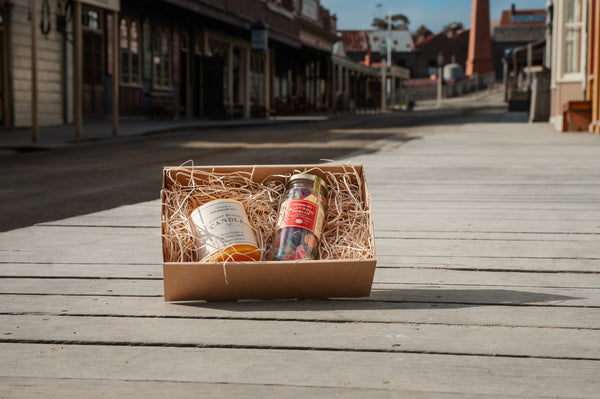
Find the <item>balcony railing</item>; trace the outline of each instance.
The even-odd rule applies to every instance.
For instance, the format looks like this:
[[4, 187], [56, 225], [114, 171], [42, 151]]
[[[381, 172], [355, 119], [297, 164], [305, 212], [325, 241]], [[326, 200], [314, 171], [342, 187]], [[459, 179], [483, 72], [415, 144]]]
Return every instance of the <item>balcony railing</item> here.
[[[301, 18], [331, 33], [335, 33], [337, 28], [337, 19], [335, 15], [331, 15], [327, 9], [318, 4], [317, 0], [206, 0], [198, 0], [204, 3], [211, 5], [213, 8], [222, 10], [250, 22], [254, 22], [260, 20], [264, 23], [268, 24], [270, 28], [289, 35], [294, 36], [298, 36], [298, 24], [297, 19]], [[302, 7], [304, 1], [310, 1], [317, 4], [316, 20], [307, 18], [302, 15]]]

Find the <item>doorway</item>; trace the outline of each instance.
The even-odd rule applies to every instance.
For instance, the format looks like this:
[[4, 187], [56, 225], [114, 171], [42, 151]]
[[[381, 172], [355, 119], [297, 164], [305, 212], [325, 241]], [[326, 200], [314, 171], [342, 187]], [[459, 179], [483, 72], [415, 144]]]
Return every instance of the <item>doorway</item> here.
[[180, 94], [179, 103], [183, 111], [185, 118], [190, 118], [189, 95], [189, 35], [183, 31], [180, 35], [180, 74], [181, 78], [180, 89]]
[[0, 8], [0, 125], [6, 127], [10, 125], [9, 112], [9, 103], [7, 86], [8, 78], [8, 62], [7, 35], [5, 27], [6, 21], [6, 7], [2, 5]]
[[103, 11], [90, 7], [82, 7], [82, 21], [83, 29], [82, 33], [83, 49], [83, 117], [104, 117], [106, 113], [105, 72], [105, 67], [104, 54], [105, 50], [104, 29], [104, 18]]
[[204, 114], [206, 117], [216, 119], [221, 119], [225, 117], [224, 95], [224, 82], [225, 58], [220, 56], [214, 56], [212, 57], [204, 57], [203, 60], [204, 71], [203, 80], [203, 90]]

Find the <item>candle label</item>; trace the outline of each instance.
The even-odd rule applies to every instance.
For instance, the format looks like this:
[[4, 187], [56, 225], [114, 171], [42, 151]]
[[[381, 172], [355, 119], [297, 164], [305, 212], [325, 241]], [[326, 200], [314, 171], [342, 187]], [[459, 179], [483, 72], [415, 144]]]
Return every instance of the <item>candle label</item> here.
[[202, 244], [202, 250], [203, 258], [212, 256], [214, 254], [234, 245], [246, 245], [257, 246], [256, 240], [250, 226], [249, 221], [242, 204], [234, 200], [216, 200], [208, 203], [198, 208], [192, 212], [191, 217]]

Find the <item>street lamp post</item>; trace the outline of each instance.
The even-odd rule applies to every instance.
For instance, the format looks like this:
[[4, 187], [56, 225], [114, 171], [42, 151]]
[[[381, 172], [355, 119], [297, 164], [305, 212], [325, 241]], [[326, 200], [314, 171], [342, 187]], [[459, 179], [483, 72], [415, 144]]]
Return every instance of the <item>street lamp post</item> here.
[[440, 52], [437, 57], [437, 63], [438, 67], [437, 76], [437, 108], [441, 107], [442, 99], [442, 83], [443, 79], [442, 72], [444, 60], [444, 58], [441, 52]]
[[385, 91], [385, 96], [382, 96], [382, 98], [385, 102], [385, 108], [387, 108], [390, 98], [390, 93], [389, 76], [387, 76], [387, 71], [390, 70], [391, 60], [391, 12], [388, 12], [387, 17], [387, 24], [388, 22], [386, 40], [385, 39], [386, 46], [387, 60], [384, 64], [383, 60], [381, 65], [386, 64], [383, 66], [384, 72], [382, 79], [384, 84], [383, 88]]
[[387, 16], [388, 27], [387, 32], [387, 37], [386, 41], [387, 47], [387, 66], [389, 67], [391, 64], [391, 52], [392, 48], [391, 43], [391, 12], [389, 12]]

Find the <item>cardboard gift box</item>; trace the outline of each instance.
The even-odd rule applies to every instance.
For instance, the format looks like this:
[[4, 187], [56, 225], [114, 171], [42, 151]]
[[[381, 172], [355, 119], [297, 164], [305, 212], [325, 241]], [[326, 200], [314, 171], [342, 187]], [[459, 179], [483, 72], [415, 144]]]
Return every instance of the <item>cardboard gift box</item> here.
[[[362, 165], [326, 164], [313, 165], [218, 166], [196, 166], [164, 167], [163, 172], [163, 184], [161, 196], [164, 296], [165, 301], [264, 299], [323, 299], [337, 297], [369, 297], [376, 265], [372, 219], [370, 215], [371, 207]], [[291, 261], [221, 262], [209, 262], [177, 261], [171, 258], [166, 249], [170, 239], [169, 221], [166, 217], [168, 196], [177, 190], [189, 189], [202, 190], [202, 184], [208, 173], [229, 174], [245, 172], [256, 182], [262, 182], [266, 179], [285, 181], [285, 176], [315, 168], [332, 173], [345, 173], [349, 168], [360, 176], [362, 206], [369, 214], [368, 221], [369, 245], [373, 248], [369, 256], [355, 259], [331, 259]]]

